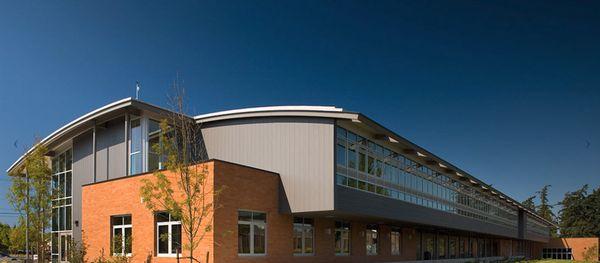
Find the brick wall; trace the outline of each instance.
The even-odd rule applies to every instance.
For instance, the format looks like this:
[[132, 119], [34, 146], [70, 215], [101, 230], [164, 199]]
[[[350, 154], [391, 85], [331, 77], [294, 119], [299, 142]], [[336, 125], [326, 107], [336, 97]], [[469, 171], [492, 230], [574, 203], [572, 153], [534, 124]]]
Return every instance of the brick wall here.
[[573, 260], [581, 261], [585, 260], [584, 255], [588, 249], [595, 249], [597, 259], [594, 260], [599, 260], [598, 255], [599, 245], [600, 239], [596, 237], [597, 238], [552, 238], [549, 243], [543, 245], [544, 248], [572, 248]]

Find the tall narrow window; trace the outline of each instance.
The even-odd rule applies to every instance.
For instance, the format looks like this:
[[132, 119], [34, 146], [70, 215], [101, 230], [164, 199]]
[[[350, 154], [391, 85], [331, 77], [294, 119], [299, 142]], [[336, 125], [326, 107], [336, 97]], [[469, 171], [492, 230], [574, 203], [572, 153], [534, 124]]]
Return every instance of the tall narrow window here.
[[266, 213], [246, 211], [238, 211], [238, 254], [242, 255], [261, 254], [266, 254]]
[[52, 159], [52, 181], [51, 185], [53, 194], [52, 205], [51, 228], [52, 234], [51, 243], [52, 241], [51, 257], [56, 260], [66, 257], [66, 253], [69, 253], [66, 240], [70, 240], [72, 233], [72, 150], [68, 149]]
[[350, 235], [351, 227], [349, 223], [336, 221], [335, 224], [335, 251], [336, 255], [349, 255], [350, 253]]
[[348, 168], [352, 169], [356, 169], [357, 167], [357, 157], [356, 152], [354, 148], [355, 147], [349, 147], [348, 154]]
[[147, 136], [148, 140], [148, 171], [152, 171], [156, 170], [161, 169], [161, 159], [159, 154], [160, 144], [160, 126], [159, 122], [149, 119], [148, 122], [148, 132]]
[[394, 229], [396, 230], [392, 230], [390, 234], [391, 251], [391, 255], [400, 255], [401, 253], [401, 234], [399, 229]]
[[130, 174], [137, 174], [143, 172], [143, 152], [142, 154], [143, 144], [141, 118], [139, 118], [130, 120]]
[[156, 235], [157, 252], [158, 256], [175, 256], [181, 253], [181, 221], [170, 214], [165, 212], [156, 213], [156, 230], [157, 236]]
[[437, 241], [438, 239], [437, 254], [437, 258], [440, 259], [446, 259], [447, 257], [446, 253], [447, 237], [446, 235], [438, 235]]
[[111, 248], [114, 255], [126, 256], [130, 256], [132, 252], [132, 227], [131, 216], [127, 215], [128, 216], [115, 216], [111, 218], [112, 224], [112, 244]]
[[369, 225], [368, 227], [367, 225], [366, 236], [366, 251], [367, 255], [377, 255], [378, 253], [378, 229], [377, 225]]
[[336, 161], [337, 165], [346, 166], [346, 149], [344, 145], [338, 144], [337, 143], [336, 150]]
[[295, 217], [294, 220], [294, 254], [301, 255], [309, 255], [313, 254], [313, 248], [314, 232], [313, 219], [307, 218]]

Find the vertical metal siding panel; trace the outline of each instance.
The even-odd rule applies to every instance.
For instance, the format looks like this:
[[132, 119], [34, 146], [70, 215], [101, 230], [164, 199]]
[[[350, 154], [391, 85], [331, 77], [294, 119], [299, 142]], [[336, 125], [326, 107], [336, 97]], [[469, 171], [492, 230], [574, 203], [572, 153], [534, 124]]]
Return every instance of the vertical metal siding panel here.
[[212, 126], [204, 126], [203, 134], [209, 157], [237, 163], [267, 170], [279, 173], [293, 212], [321, 211], [333, 209], [333, 153], [332, 149], [333, 141], [333, 120], [312, 118], [295, 118], [267, 118], [226, 121]]
[[127, 150], [126, 146], [124, 130], [125, 129], [124, 118], [119, 118], [111, 127], [110, 135], [114, 143], [109, 147], [109, 152], [108, 154], [109, 158], [108, 175], [110, 179], [126, 176], [126, 158], [123, 158]]
[[81, 221], [81, 217], [82, 213], [81, 208], [82, 202], [82, 185], [94, 182], [93, 181], [93, 171], [92, 138], [91, 133], [88, 132], [78, 136], [73, 139], [73, 171], [72, 184], [73, 197], [72, 220], [75, 221], [79, 221], [78, 226], [73, 225], [73, 237], [77, 242], [81, 242], [82, 239], [81, 234], [81, 227], [84, 222]]

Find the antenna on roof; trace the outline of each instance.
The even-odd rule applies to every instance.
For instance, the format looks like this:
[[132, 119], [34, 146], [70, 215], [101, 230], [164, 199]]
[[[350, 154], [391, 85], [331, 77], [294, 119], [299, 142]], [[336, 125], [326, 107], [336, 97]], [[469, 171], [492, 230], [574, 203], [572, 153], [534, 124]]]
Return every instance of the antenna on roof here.
[[139, 93], [141, 86], [140, 81], [136, 81], [136, 97], [135, 97], [137, 101], [139, 98]]

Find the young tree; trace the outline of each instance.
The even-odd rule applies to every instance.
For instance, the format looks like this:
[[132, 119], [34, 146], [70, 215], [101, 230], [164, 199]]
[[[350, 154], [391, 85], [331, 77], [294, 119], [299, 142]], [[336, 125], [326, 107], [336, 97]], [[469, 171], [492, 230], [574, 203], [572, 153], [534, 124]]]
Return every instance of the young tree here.
[[[154, 150], [162, 160], [163, 167], [169, 172], [169, 176], [164, 172], [160, 170], [155, 172], [152, 179], [144, 179], [140, 192], [146, 208], [153, 212], [160, 211], [166, 211], [181, 221], [182, 231], [186, 241], [182, 249], [188, 250], [190, 262], [201, 261], [194, 258], [194, 252], [207, 233], [212, 232], [212, 214], [218, 207], [215, 203], [220, 190], [211, 188], [207, 181], [208, 177], [208, 171], [204, 166], [194, 165], [205, 158], [202, 139], [199, 127], [195, 122], [184, 114], [185, 110], [183, 91], [179, 91], [173, 101], [175, 106], [174, 113], [167, 119], [163, 119], [160, 124], [160, 142], [152, 146]], [[169, 180], [170, 175], [174, 180]]]
[[[556, 217], [553, 211], [552, 212], [553, 207], [554, 206], [549, 203], [548, 195], [549, 189], [552, 185], [545, 185], [541, 190], [537, 192], [539, 195], [540, 200], [540, 204], [537, 208], [537, 213], [543, 218], [551, 222], [555, 222]], [[553, 237], [557, 236], [557, 231], [556, 227], [551, 227], [550, 233]]]
[[20, 213], [20, 222], [24, 222], [28, 218], [29, 241], [35, 245], [35, 251], [38, 255], [38, 259], [43, 262], [45, 253], [48, 244], [49, 236], [46, 230], [51, 217], [51, 202], [52, 198], [51, 179], [51, 169], [46, 157], [47, 148], [37, 143], [30, 152], [25, 155], [24, 164], [20, 170], [11, 175], [12, 183], [8, 196], [9, 201], [13, 208]]
[[17, 225], [12, 228], [11, 229], [10, 236], [10, 240], [9, 251], [14, 254], [16, 254], [20, 252], [21, 251], [25, 251], [25, 223], [20, 220], [18, 221], [20, 221]]
[[9, 250], [10, 242], [10, 235], [11, 229], [10, 225], [2, 223], [0, 223], [0, 251], [7, 251]]

